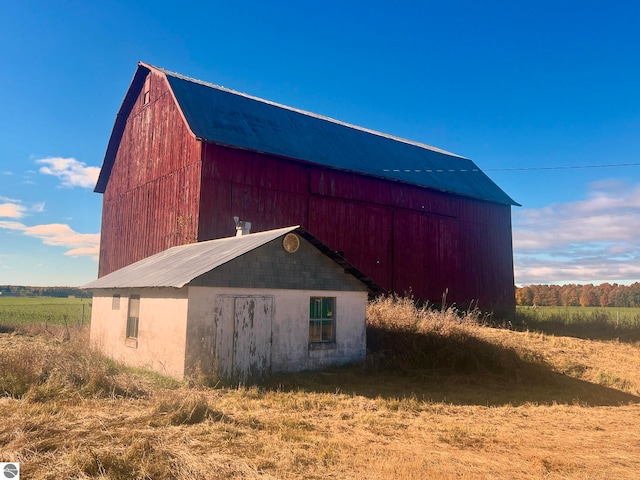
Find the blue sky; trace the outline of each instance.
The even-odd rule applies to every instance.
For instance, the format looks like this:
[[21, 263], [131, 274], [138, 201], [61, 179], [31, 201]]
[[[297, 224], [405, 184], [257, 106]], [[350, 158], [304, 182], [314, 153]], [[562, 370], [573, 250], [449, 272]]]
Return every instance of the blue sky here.
[[139, 60], [280, 103], [445, 149], [472, 159], [521, 206], [512, 209], [516, 284], [640, 281], [640, 54], [640, 4], [629, 1], [444, 2], [414, 1], [378, 2], [296, 1], [264, 2], [238, 0], [234, 2], [28, 1], [3, 3], [0, 28], [0, 284], [51, 285], [79, 285], [96, 278], [102, 197], [92, 191], [116, 115]]

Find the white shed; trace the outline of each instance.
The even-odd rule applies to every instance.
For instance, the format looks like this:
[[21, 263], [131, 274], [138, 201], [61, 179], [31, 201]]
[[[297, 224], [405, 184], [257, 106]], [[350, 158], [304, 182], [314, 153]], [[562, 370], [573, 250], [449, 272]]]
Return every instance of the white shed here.
[[365, 321], [367, 294], [381, 290], [375, 283], [298, 225], [285, 228], [174, 247], [113, 272], [84, 286], [94, 292], [91, 325], [91, 344], [110, 357], [132, 366], [147, 367], [180, 379], [196, 370], [218, 378], [242, 381], [266, 376], [272, 373], [306, 370], [363, 360], [366, 354], [366, 330]]

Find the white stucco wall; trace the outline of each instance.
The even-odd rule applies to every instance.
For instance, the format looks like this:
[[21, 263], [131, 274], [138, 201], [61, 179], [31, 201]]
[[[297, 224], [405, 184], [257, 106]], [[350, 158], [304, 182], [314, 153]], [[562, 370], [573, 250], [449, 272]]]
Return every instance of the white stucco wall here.
[[[233, 333], [227, 327], [221, 336], [216, 324], [216, 307], [231, 305], [234, 297], [272, 297], [272, 318], [270, 331], [256, 327], [258, 337], [271, 344], [261, 350], [270, 356], [271, 373], [298, 371], [363, 360], [366, 356], [366, 292], [260, 289], [247, 289], [191, 286], [180, 289], [162, 288], [105, 290], [94, 292], [91, 327], [91, 344], [110, 357], [131, 366], [146, 367], [182, 380], [185, 373], [192, 373], [196, 367], [206, 374], [217, 374], [217, 363], [228, 365], [233, 348]], [[309, 343], [309, 300], [315, 296], [336, 298], [336, 340], [334, 344], [313, 345]], [[126, 338], [128, 303], [130, 294], [140, 294], [139, 326], [137, 342]], [[121, 295], [119, 310], [112, 310], [112, 297], [115, 293]]]
[[[114, 359], [131, 366], [147, 368], [182, 379], [185, 369], [186, 324], [188, 305], [187, 289], [159, 288], [133, 289], [103, 290], [94, 292], [92, 308], [91, 330], [90, 339], [92, 346]], [[140, 294], [140, 310], [137, 342], [126, 338], [126, 327], [130, 294]], [[112, 298], [113, 294], [121, 294], [120, 307], [117, 311], [112, 309]]]

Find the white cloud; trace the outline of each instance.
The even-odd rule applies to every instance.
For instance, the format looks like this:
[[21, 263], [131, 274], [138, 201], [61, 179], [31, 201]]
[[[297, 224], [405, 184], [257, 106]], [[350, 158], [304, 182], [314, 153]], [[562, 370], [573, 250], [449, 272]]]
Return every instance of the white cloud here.
[[94, 259], [98, 259], [99, 255], [99, 243], [94, 246], [90, 247], [76, 248], [65, 252], [65, 255], [70, 256], [90, 256], [94, 258]]
[[640, 259], [636, 258], [632, 262], [615, 260], [606, 257], [600, 258], [583, 257], [565, 261], [543, 259], [532, 257], [517, 260], [516, 281], [518, 285], [538, 284], [587, 283], [600, 283], [605, 281], [621, 283], [627, 281], [637, 281], [640, 277]]
[[9, 218], [21, 218], [24, 216], [26, 208], [18, 203], [2, 203], [0, 206], [0, 217]]
[[67, 248], [65, 255], [72, 256], [90, 256], [97, 260], [99, 249], [100, 234], [84, 234], [76, 232], [68, 225], [64, 224], [46, 224], [31, 226], [27, 226], [19, 222], [11, 221], [0, 221], [0, 228], [21, 232], [25, 235], [40, 239], [46, 245]]
[[29, 212], [42, 213], [45, 209], [45, 202], [41, 202], [34, 204], [30, 207], [27, 207], [22, 204], [20, 200], [13, 200], [0, 197], [0, 201], [5, 199], [5, 203], [0, 203], [0, 218], [14, 218], [18, 219], [24, 217]]
[[618, 181], [609, 180], [589, 184], [587, 199], [570, 203], [550, 205], [540, 209], [515, 210], [513, 231], [516, 283], [520, 285], [536, 283], [585, 282], [605, 279], [610, 281], [640, 279], [640, 185], [631, 185]]
[[85, 188], [93, 188], [97, 181], [100, 171], [99, 167], [86, 166], [86, 164], [73, 158], [49, 157], [35, 161], [37, 164], [44, 165], [38, 170], [42, 174], [55, 176], [60, 179], [63, 187], [73, 187], [77, 186]]

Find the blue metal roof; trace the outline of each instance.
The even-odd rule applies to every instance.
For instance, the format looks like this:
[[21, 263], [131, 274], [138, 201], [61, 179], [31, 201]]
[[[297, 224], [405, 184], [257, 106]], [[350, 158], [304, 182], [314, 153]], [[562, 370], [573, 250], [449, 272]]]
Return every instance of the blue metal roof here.
[[397, 180], [443, 191], [511, 205], [517, 204], [470, 160], [436, 148], [365, 129], [233, 91], [222, 87], [192, 79], [163, 69], [157, 69], [165, 74], [192, 132], [199, 138], [208, 141], [306, 161], [329, 167]]
[[[426, 145], [366, 129], [241, 93], [219, 86], [197, 80], [163, 69], [141, 63], [131, 88], [133, 88], [141, 68], [147, 70], [153, 69], [165, 75], [189, 127], [197, 138], [209, 142], [271, 154], [304, 161], [332, 168], [365, 174], [503, 204], [518, 205], [469, 159]], [[104, 191], [110, 168], [100, 178], [96, 191]], [[105, 157], [105, 167], [109, 167]]]

